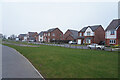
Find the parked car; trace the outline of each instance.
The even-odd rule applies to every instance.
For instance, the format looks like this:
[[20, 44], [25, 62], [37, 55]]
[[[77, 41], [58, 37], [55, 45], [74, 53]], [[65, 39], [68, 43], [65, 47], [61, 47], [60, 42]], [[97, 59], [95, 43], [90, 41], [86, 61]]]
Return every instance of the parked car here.
[[77, 42], [71, 41], [69, 41], [69, 44], [77, 44]]
[[90, 44], [92, 45], [88, 45], [86, 46], [90, 49], [99, 49], [104, 50], [105, 46], [96, 44]]
[[105, 45], [105, 41], [99, 41], [101, 42], [97, 45]]

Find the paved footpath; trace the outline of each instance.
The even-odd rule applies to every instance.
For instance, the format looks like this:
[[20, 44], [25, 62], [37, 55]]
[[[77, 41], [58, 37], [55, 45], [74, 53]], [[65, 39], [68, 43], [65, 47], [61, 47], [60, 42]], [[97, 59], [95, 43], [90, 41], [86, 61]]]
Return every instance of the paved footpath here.
[[6, 46], [2, 46], [2, 78], [42, 78], [41, 74], [38, 72], [36, 70], [31, 64], [32, 63], [28, 62], [28, 60], [23, 57], [20, 53], [13, 49]]

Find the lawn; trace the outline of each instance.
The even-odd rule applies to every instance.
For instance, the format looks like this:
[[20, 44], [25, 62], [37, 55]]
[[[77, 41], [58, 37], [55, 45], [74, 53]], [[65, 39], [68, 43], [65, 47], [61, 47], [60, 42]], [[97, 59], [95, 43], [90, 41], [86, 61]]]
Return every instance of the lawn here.
[[[89, 50], [73, 49], [60, 47], [52, 46], [48, 46], [42, 45], [39, 47], [23, 47], [11, 45], [5, 44], [4, 45], [14, 48], [22, 54], [31, 61], [31, 62], [45, 78], [117, 78], [118, 76], [118, 53], [116, 52], [98, 51], [96, 50]], [[22, 65], [21, 66], [22, 68]]]

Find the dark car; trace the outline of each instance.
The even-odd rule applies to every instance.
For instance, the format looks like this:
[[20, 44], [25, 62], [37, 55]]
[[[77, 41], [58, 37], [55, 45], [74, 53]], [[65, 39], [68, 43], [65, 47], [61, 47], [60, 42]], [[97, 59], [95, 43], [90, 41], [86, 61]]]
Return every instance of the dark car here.
[[105, 41], [99, 41], [101, 42], [97, 45], [105, 45]]

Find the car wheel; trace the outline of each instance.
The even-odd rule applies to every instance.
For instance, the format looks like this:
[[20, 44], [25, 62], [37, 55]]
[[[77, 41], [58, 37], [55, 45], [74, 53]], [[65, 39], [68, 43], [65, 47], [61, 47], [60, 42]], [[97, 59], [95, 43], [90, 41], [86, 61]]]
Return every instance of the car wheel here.
[[88, 48], [91, 49], [91, 47]]
[[100, 50], [102, 48], [99, 47], [96, 49]]

